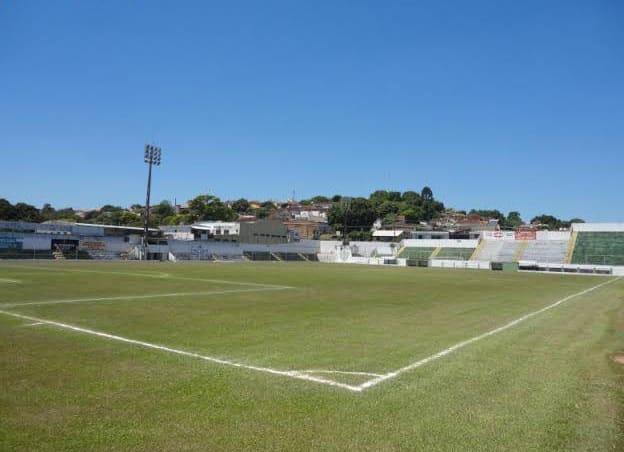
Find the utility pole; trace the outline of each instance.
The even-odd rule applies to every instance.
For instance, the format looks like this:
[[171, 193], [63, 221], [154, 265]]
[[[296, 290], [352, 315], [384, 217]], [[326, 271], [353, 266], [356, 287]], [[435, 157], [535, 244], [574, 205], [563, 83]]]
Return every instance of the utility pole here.
[[160, 166], [161, 160], [161, 148], [151, 145], [145, 144], [144, 161], [148, 166], [148, 176], [147, 185], [146, 202], [144, 218], [143, 245], [143, 254], [142, 259], [147, 261], [148, 251], [148, 240], [149, 226], [150, 204], [151, 186], [152, 172], [152, 165]]

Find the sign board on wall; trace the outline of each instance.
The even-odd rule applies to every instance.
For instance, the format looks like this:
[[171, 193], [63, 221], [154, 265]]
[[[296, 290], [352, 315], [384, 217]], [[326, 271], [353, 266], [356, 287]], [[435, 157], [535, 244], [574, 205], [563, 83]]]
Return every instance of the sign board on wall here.
[[19, 239], [10, 237], [0, 237], [0, 249], [22, 249], [23, 247], [23, 239]]
[[518, 240], [536, 240], [537, 236], [537, 231], [534, 229], [525, 229], [523, 230], [519, 230], [515, 232], [515, 239]]
[[514, 231], [482, 231], [482, 238], [489, 240], [516, 240]]
[[103, 242], [99, 241], [81, 241], [79, 247], [84, 250], [89, 250], [94, 251], [105, 250], [107, 245]]

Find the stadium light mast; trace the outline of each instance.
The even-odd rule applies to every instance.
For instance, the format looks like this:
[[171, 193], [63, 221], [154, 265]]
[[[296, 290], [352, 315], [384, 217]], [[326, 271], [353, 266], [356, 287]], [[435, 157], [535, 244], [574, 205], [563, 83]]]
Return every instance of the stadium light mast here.
[[152, 165], [160, 166], [161, 160], [161, 148], [152, 145], [146, 144], [144, 154], [144, 161], [148, 166], [148, 178], [147, 183], [146, 204], [144, 218], [143, 245], [143, 259], [147, 261], [148, 251], [148, 237], [149, 225], [150, 203], [152, 172]]

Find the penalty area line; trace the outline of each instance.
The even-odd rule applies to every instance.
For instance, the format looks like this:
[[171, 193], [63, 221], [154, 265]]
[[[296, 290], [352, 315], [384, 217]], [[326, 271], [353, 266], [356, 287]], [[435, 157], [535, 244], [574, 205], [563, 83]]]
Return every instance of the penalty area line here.
[[217, 295], [240, 293], [250, 293], [283, 290], [287, 288], [277, 288], [267, 287], [265, 288], [233, 289], [228, 289], [213, 291], [185, 292], [166, 293], [162, 294], [134, 295], [106, 297], [83, 298], [51, 300], [33, 301], [18, 303], [14, 303], [0, 304], [0, 308], [11, 308], [24, 306], [62, 304], [88, 302], [116, 301], [131, 300], [138, 300], [159, 298], [182, 297], [191, 297]]
[[435, 354], [383, 375], [368, 381], [358, 386], [362, 391], [397, 377], [402, 374], [430, 363], [478, 341], [500, 333], [536, 316], [554, 308], [574, 298], [584, 295], [623, 278], [617, 277], [579, 292], [569, 295], [557, 301], [538, 310], [529, 313], [497, 328], [458, 343]]
[[161, 280], [173, 280], [192, 281], [233, 285], [282, 289], [294, 289], [295, 287], [283, 285], [236, 281], [217, 279], [194, 277], [190, 277], [174, 276], [168, 273], [153, 273], [129, 272], [115, 271], [93, 270], [69, 268], [58, 268], [39, 266], [30, 266], [10, 264], [11, 268], [22, 268], [43, 271], [48, 271], [64, 273], [76, 272], [77, 273], [85, 273], [106, 274], [126, 276], [137, 277], [153, 278]]
[[156, 344], [124, 337], [60, 322], [29, 316], [8, 311], [0, 310], [0, 314], [34, 322], [39, 322], [43, 324], [52, 325], [64, 329], [137, 346], [145, 348], [202, 360], [217, 364], [280, 376], [311, 382], [322, 384], [355, 392], [362, 392], [361, 387], [346, 384], [320, 377], [305, 374], [299, 371], [292, 371], [280, 370], [267, 367], [256, 366], [209, 356]]

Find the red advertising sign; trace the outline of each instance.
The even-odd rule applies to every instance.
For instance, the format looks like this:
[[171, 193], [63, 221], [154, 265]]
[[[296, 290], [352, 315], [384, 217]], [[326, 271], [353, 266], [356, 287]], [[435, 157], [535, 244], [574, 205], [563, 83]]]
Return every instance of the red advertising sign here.
[[537, 231], [534, 229], [520, 229], [516, 231], [515, 232], [515, 240], [536, 240], [536, 235]]

